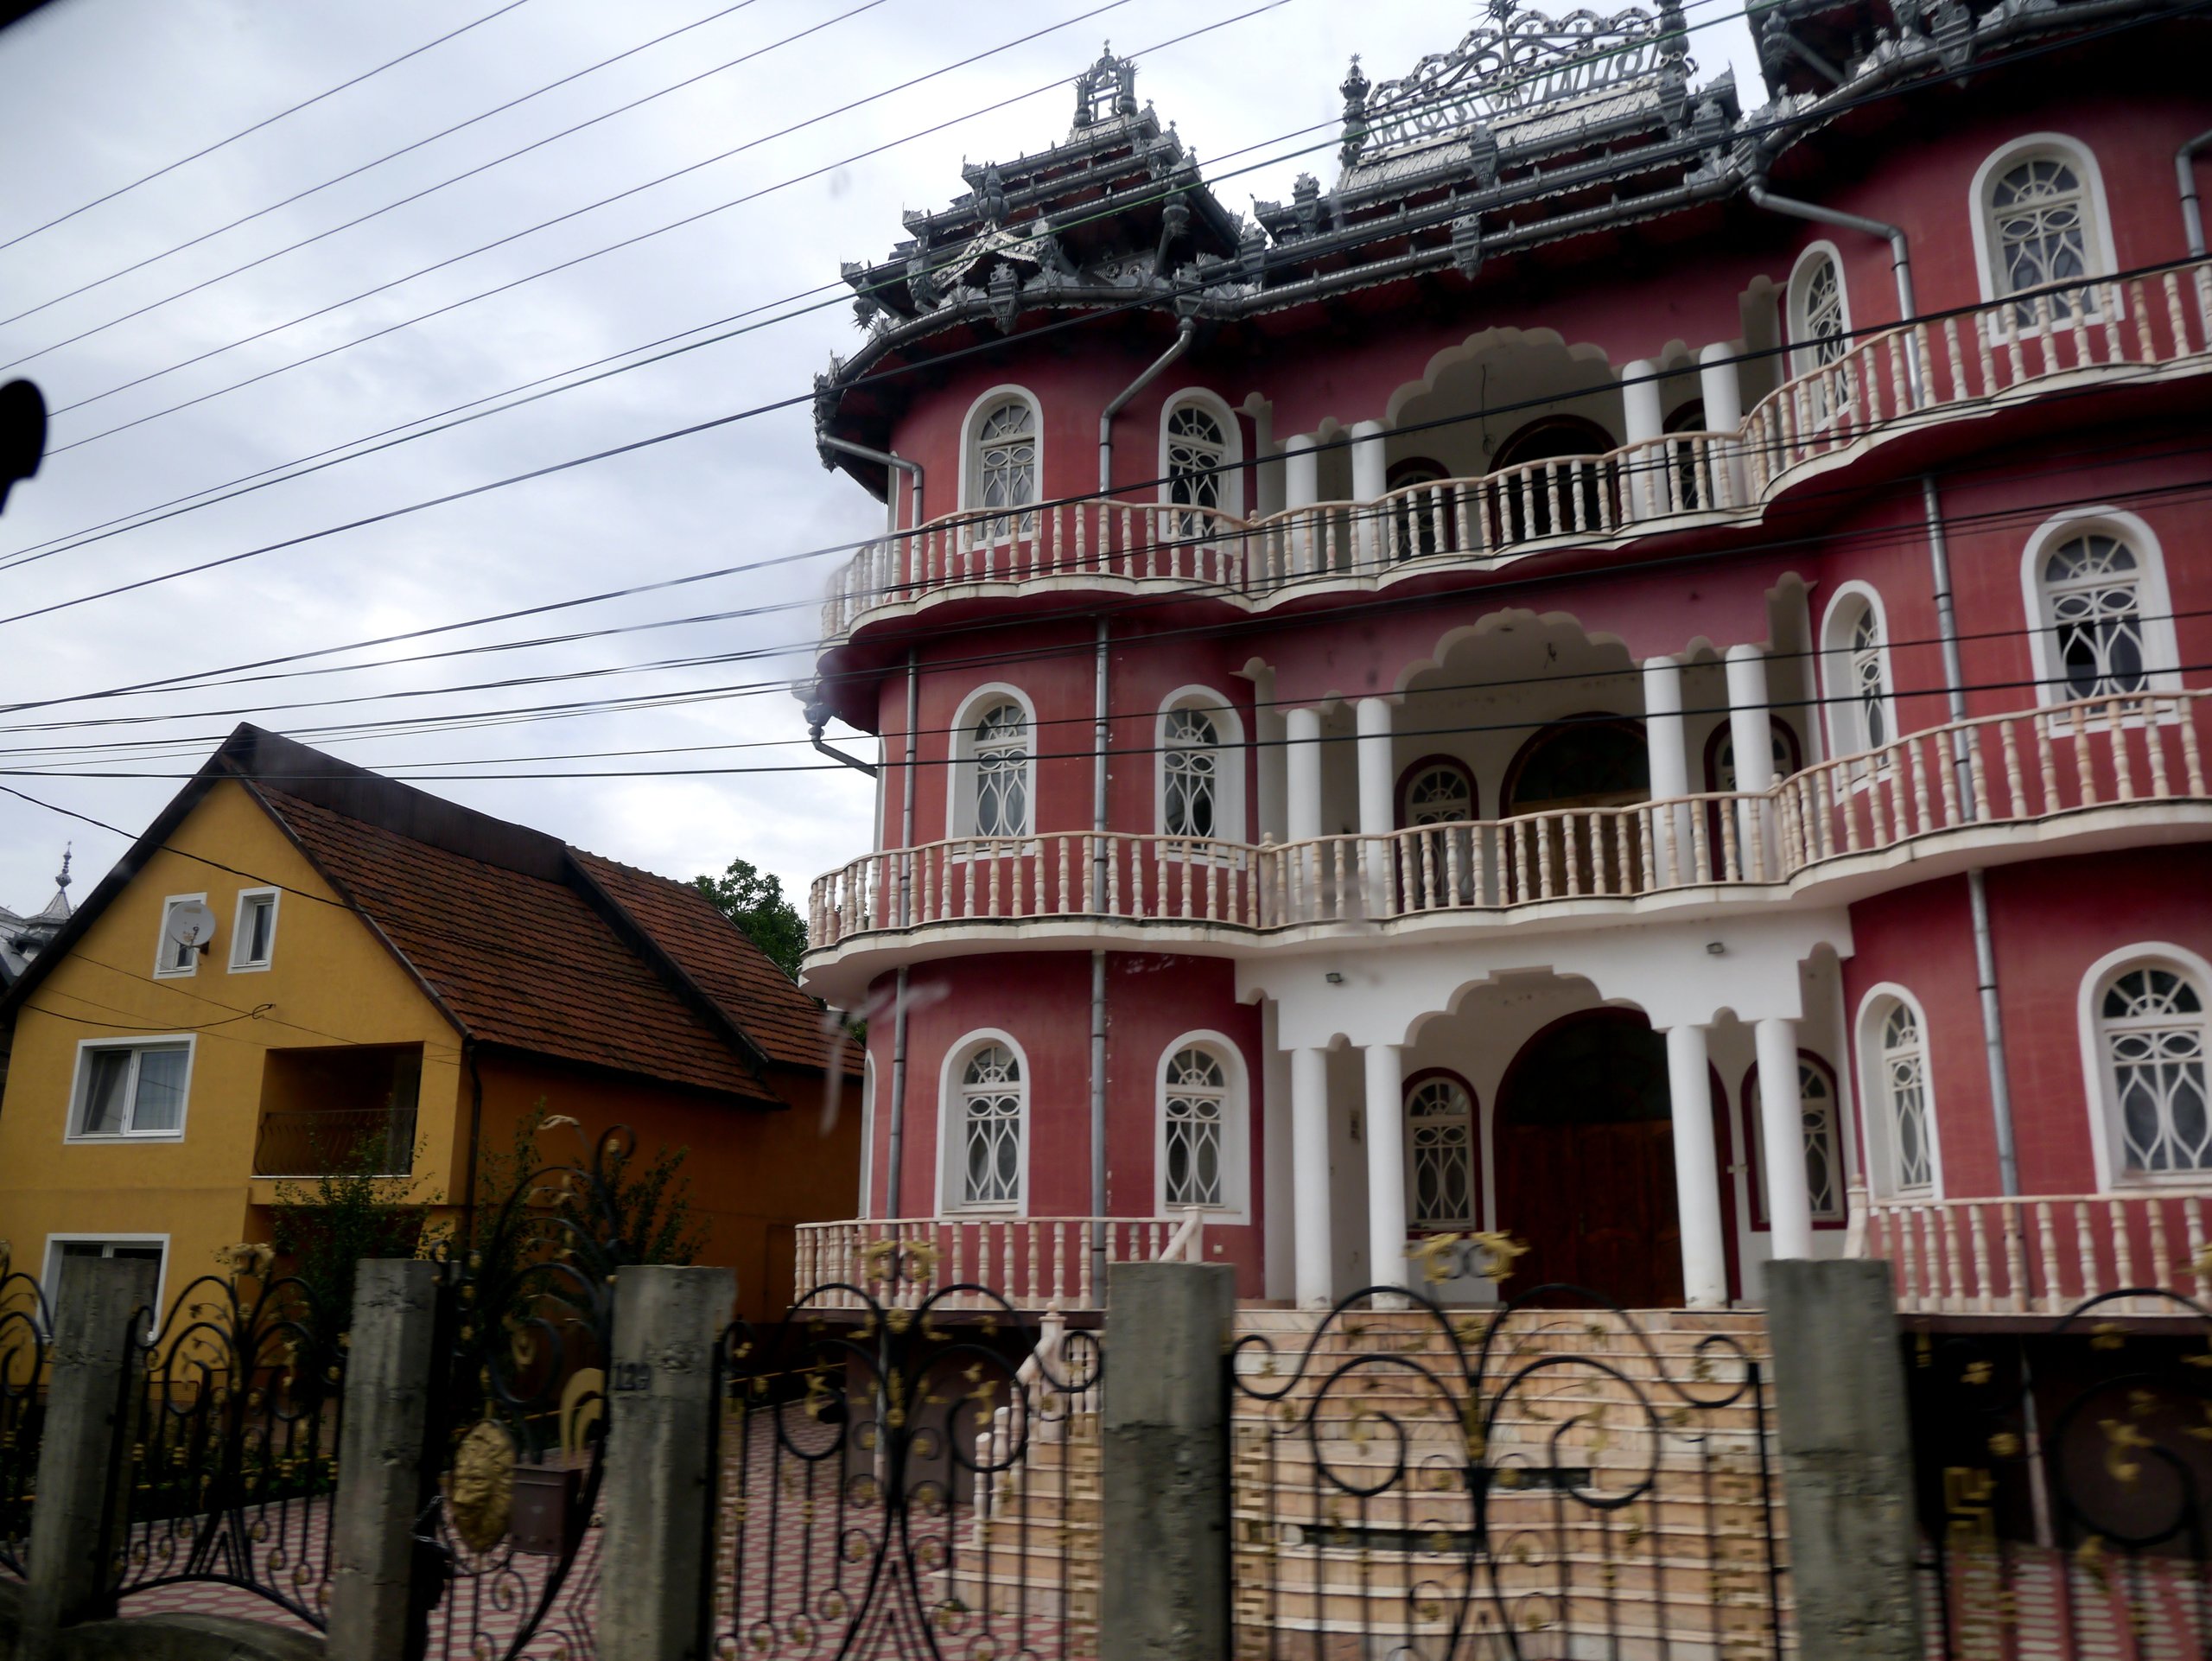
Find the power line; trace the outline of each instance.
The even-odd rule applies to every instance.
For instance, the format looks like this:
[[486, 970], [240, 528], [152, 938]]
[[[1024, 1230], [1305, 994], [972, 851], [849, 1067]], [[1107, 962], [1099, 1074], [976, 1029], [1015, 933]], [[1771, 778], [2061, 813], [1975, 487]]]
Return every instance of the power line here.
[[296, 113], [333, 97], [518, 8], [529, 0], [510, 0], [505, 4], [441, 35], [193, 152], [0, 243], [0, 251], [11, 247], [268, 127]]

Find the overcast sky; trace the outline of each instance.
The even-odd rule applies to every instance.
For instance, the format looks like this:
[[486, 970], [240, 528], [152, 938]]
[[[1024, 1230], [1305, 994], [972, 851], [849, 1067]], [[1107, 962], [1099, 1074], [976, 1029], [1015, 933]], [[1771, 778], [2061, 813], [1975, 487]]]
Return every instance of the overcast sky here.
[[[839, 259], [880, 256], [897, 238], [901, 207], [935, 207], [962, 189], [959, 165], [1042, 148], [1068, 130], [1073, 76], [1110, 40], [1130, 53], [1250, 10], [1262, 0], [1057, 0], [1016, 9], [895, 0], [760, 0], [311, 196], [0, 328], [1, 377], [32, 376], [57, 412], [43, 473], [15, 490], [0, 525], [0, 566], [83, 529], [836, 282]], [[851, 541], [880, 527], [880, 507], [817, 462], [804, 403], [620, 458], [29, 620], [0, 622], [6, 702], [80, 694]], [[328, 659], [368, 669], [16, 712], [0, 726], [1, 769], [188, 773], [242, 715], [374, 768], [470, 773], [810, 765], [798, 704], [779, 688], [663, 708], [403, 735], [331, 730], [352, 723], [780, 681], [804, 672], [828, 557], [429, 642], [472, 645], [709, 611], [778, 607], [760, 615], [435, 663], [377, 665], [422, 645]], [[502, 0], [60, 0], [0, 36], [0, 238], [3, 242], [498, 8]], [[526, 0], [476, 29], [0, 251], [0, 316], [10, 316], [727, 6], [729, 0]], [[831, 302], [737, 338], [203, 510], [0, 571], [0, 618], [795, 394], [857, 336], [849, 302]], [[1336, 117], [1348, 54], [1382, 80], [1457, 41], [1475, 6], [1288, 0], [1270, 10], [1140, 57], [1138, 90], [1192, 143], [1226, 203], [1284, 195], [1303, 167], [1332, 176], [1332, 135], [1266, 142]], [[809, 772], [683, 777], [456, 780], [426, 788], [679, 878], [751, 857], [802, 901], [809, 878], [866, 848], [871, 786], [856, 773]], [[0, 795], [0, 904], [42, 904], [64, 842], [75, 843], [80, 899], [128, 841]], [[661, 88], [767, 47], [749, 61], [69, 345], [41, 350]], [[992, 55], [231, 350], [219, 347], [845, 105], [985, 52]], [[178, 786], [174, 779], [0, 776], [3, 782], [136, 833]], [[1748, 105], [1761, 101], [1738, 0], [1691, 5], [1700, 80], [1733, 62]], [[291, 369], [297, 360], [761, 190], [760, 198]], [[757, 651], [756, 659], [473, 691], [467, 684]], [[766, 741], [784, 747], [584, 760], [577, 754]], [[188, 741], [136, 750], [35, 751], [147, 739]], [[397, 692], [408, 697], [316, 708], [270, 706]], [[270, 369], [270, 379], [160, 413]]]

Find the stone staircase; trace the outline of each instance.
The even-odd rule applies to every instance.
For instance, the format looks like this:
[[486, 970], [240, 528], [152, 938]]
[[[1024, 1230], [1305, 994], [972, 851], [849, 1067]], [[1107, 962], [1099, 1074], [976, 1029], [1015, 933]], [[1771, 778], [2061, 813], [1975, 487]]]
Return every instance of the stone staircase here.
[[[1351, 1661], [1467, 1655], [1719, 1661], [1777, 1654], [1788, 1604], [1779, 1473], [1771, 1459], [1772, 1403], [1744, 1388], [1747, 1359], [1765, 1367], [1764, 1321], [1755, 1314], [1653, 1311], [1632, 1316], [1640, 1334], [1611, 1311], [1522, 1310], [1492, 1340], [1482, 1378], [1470, 1381], [1491, 1314], [1455, 1311], [1449, 1331], [1426, 1310], [1319, 1313], [1248, 1307], [1237, 1314], [1231, 1518], [1237, 1654]], [[963, 1604], [1008, 1620], [1064, 1612], [1070, 1641], [1095, 1630], [1101, 1544], [1096, 1418], [1079, 1412], [1056, 1439], [1033, 1439], [963, 1540], [952, 1586]], [[1487, 1535], [1477, 1539], [1478, 1486]], [[1072, 1640], [1051, 1652], [1090, 1653]]]

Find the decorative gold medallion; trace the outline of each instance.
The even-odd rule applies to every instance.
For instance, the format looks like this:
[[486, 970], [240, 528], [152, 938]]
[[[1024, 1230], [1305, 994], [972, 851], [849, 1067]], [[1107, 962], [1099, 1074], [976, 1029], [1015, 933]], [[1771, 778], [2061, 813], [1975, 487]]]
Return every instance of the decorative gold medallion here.
[[471, 1550], [480, 1554], [492, 1550], [505, 1537], [512, 1512], [515, 1451], [512, 1440], [502, 1427], [487, 1418], [472, 1429], [458, 1448], [448, 1484], [448, 1511], [456, 1534]]

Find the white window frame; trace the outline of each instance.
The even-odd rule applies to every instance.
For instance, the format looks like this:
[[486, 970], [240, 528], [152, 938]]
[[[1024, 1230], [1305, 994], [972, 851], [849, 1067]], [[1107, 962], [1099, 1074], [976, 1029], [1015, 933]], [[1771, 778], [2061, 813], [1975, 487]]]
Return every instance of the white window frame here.
[[[1804, 1098], [1801, 1081], [1808, 1069], [1816, 1076], [1825, 1075], [1828, 1085], [1829, 1119], [1827, 1135], [1834, 1206], [1825, 1211], [1815, 1206], [1809, 1219], [1815, 1225], [1839, 1226], [1848, 1223], [1851, 1168], [1845, 1152], [1844, 1085], [1840, 1072], [1813, 1050], [1801, 1046], [1794, 1056], [1800, 1087], [1796, 1100], [1799, 1136], [1793, 1142], [1794, 1154], [1802, 1168], [1805, 1155], [1802, 1125]], [[1771, 1199], [1774, 1168], [1764, 1141], [1759, 1071], [1755, 1065], [1746, 1074], [1740, 1090], [1745, 1145], [1753, 1150], [1758, 1179], [1766, 1193], [1751, 1195], [1753, 1232], [1770, 1232], [1773, 1223]], [[1764, 1227], [1756, 1220], [1763, 1211], [1766, 1219]]]
[[2163, 968], [2191, 978], [2212, 1021], [2212, 964], [2199, 953], [2170, 941], [2139, 941], [2105, 954], [2090, 965], [2080, 982], [2077, 1005], [2078, 1033], [2099, 1193], [2182, 1187], [2212, 1187], [2212, 1170], [2158, 1174], [2126, 1172], [2117, 1110], [2117, 1084], [2105, 1055], [2100, 1008], [2105, 990], [2120, 974], [2140, 967]]
[[1890, 630], [1879, 591], [1864, 582], [1853, 580], [1840, 585], [1824, 609], [1820, 633], [1823, 728], [1832, 759], [1863, 754], [1869, 748], [1865, 740], [1856, 678], [1852, 666], [1853, 650], [1847, 636], [1855, 629], [1860, 605], [1872, 614], [1879, 637], [1877, 649], [1884, 686], [1881, 705], [1890, 729], [1884, 747], [1899, 740], [1897, 713], [1897, 686], [1893, 667]]
[[41, 1283], [52, 1295], [58, 1295], [63, 1256], [60, 1248], [67, 1244], [98, 1244], [105, 1246], [160, 1246], [162, 1255], [151, 1308], [154, 1326], [158, 1326], [166, 1306], [165, 1293], [173, 1253], [172, 1237], [169, 1232], [92, 1231], [56, 1231], [47, 1235], [42, 1261], [45, 1275]]
[[2103, 506], [2069, 511], [2045, 521], [2026, 541], [2020, 566], [2022, 590], [2038, 703], [2046, 707], [2074, 701], [2057, 647], [2057, 633], [2043, 582], [2043, 567], [2055, 549], [2079, 536], [2101, 533], [2127, 543], [2139, 563], [2136, 585], [2145, 676], [2145, 692], [2119, 697], [2181, 692], [2180, 652], [2162, 545], [2154, 530], [2137, 514]]
[[974, 689], [960, 703], [952, 722], [950, 741], [951, 765], [948, 767], [945, 831], [948, 840], [977, 836], [977, 773], [974, 729], [989, 709], [1001, 703], [1014, 703], [1023, 710], [1028, 729], [1028, 761], [1024, 824], [1013, 836], [1029, 837], [1036, 831], [1039, 720], [1033, 700], [1019, 688], [1006, 683], [989, 683]]
[[1429, 1082], [1410, 1076], [1401, 1085], [1400, 1098], [1406, 1222], [1409, 1235], [1415, 1231], [1442, 1231], [1480, 1227], [1486, 1198], [1484, 1189], [1489, 1169], [1481, 1157], [1485, 1111], [1466, 1079], [1452, 1069], [1423, 1068], [1418, 1071], [1433, 1075], [1444, 1072], [1468, 1097], [1468, 1141], [1467, 1153], [1471, 1216], [1460, 1222], [1440, 1222], [1418, 1216], [1418, 1159], [1410, 1111], [1411, 1098], [1417, 1083]]
[[[980, 1028], [963, 1034], [947, 1051], [941, 1072], [938, 1114], [938, 1215], [964, 1217], [1027, 1217], [1028, 1210], [1033, 1097], [1033, 1067], [1026, 1050], [1010, 1034], [997, 1028]], [[979, 1051], [995, 1044], [1004, 1046], [1014, 1057], [1019, 1071], [1020, 1111], [1016, 1197], [1013, 1201], [970, 1204], [965, 1199], [965, 1128], [963, 1078], [968, 1064]]]
[[1991, 154], [1980, 163], [1971, 181], [1968, 202], [1980, 294], [1984, 302], [1995, 302], [2013, 291], [1999, 288], [1999, 268], [1991, 202], [1996, 182], [2019, 163], [2037, 159], [2059, 159], [2073, 169], [2082, 182], [2086, 219], [2083, 253], [2089, 268], [2084, 283], [2108, 278], [2119, 268], [2112, 232], [2108, 200], [2096, 155], [2088, 145], [2068, 135], [2047, 131], [2020, 135]]
[[[80, 1039], [77, 1047], [64, 1124], [64, 1142], [99, 1145], [182, 1142], [188, 1124], [192, 1082], [196, 1063], [197, 1034], [177, 1034]], [[174, 1129], [154, 1131], [125, 1130], [113, 1133], [86, 1133], [79, 1130], [89, 1081], [89, 1056], [94, 1053], [179, 1048], [184, 1049], [186, 1059], [179, 1122]], [[134, 1066], [131, 1092], [134, 1098], [137, 1071]]]
[[1836, 243], [1822, 238], [1806, 245], [1793, 267], [1784, 291], [1783, 319], [1789, 352], [1790, 379], [1807, 374], [1820, 367], [1805, 309], [1805, 301], [1817, 263], [1824, 258], [1832, 264], [1836, 274], [1842, 329], [1840, 346], [1846, 356], [1856, 344], [1846, 265]]
[[971, 404], [962, 423], [958, 489], [959, 512], [982, 512], [979, 455], [981, 426], [986, 416], [1001, 404], [1017, 398], [1026, 402], [1030, 412], [1033, 449], [1033, 500], [1026, 509], [1009, 508], [1007, 512], [1016, 520], [1007, 537], [989, 536], [981, 524], [969, 525], [963, 533], [964, 541], [982, 547], [1019, 538], [1026, 533], [1020, 527], [1020, 517], [1041, 512], [1037, 505], [1045, 496], [1046, 438], [1040, 399], [1028, 387], [1009, 383], [995, 386], [980, 394]]
[[[1174, 1038], [1161, 1049], [1156, 1066], [1154, 1096], [1154, 1216], [1174, 1221], [1199, 1210], [1209, 1225], [1241, 1225], [1250, 1222], [1249, 1075], [1241, 1046], [1226, 1034], [1213, 1029], [1194, 1029]], [[1175, 1054], [1192, 1047], [1206, 1051], [1223, 1068], [1225, 1083], [1222, 1128], [1222, 1202], [1210, 1206], [1170, 1206], [1166, 1200], [1166, 1103], [1169, 1066]]]
[[1162, 701], [1156, 716], [1154, 740], [1154, 823], [1156, 834], [1170, 835], [1166, 824], [1167, 727], [1170, 716], [1177, 710], [1198, 710], [1211, 718], [1216, 726], [1216, 827], [1211, 840], [1236, 843], [1251, 841], [1245, 805], [1244, 777], [1247, 767], [1247, 752], [1242, 720], [1231, 702], [1212, 687], [1195, 684], [1177, 688]]
[[1196, 405], [1218, 423], [1224, 436], [1223, 469], [1219, 476], [1218, 512], [1236, 519], [1243, 516], [1243, 469], [1245, 461], [1240, 420], [1224, 399], [1208, 389], [1189, 385], [1173, 393], [1162, 404], [1159, 423], [1155, 476], [1159, 502], [1165, 506], [1172, 503], [1169, 423], [1178, 408]]
[[[240, 890], [235, 907], [229, 966], [230, 973], [266, 972], [271, 968], [281, 908], [282, 889], [272, 887]], [[270, 908], [267, 955], [256, 961], [242, 958], [251, 939], [247, 922], [250, 902], [267, 900]]]
[[174, 910], [184, 905], [207, 902], [207, 895], [205, 891], [194, 894], [171, 894], [164, 897], [157, 932], [156, 950], [153, 974], [156, 979], [189, 978], [196, 976], [203, 953], [196, 947], [190, 951], [188, 962], [182, 966], [171, 966], [170, 958], [176, 948], [168, 935], [169, 919]]
[[[1859, 1087], [1862, 1094], [1859, 1121], [1866, 1129], [1868, 1187], [1877, 1197], [1941, 1200], [1944, 1194], [1940, 1117], [1934, 1076], [1931, 1031], [1924, 1008], [1914, 994], [1901, 984], [1884, 981], [1869, 989], [1862, 997], [1853, 1029], [1857, 1037]], [[1930, 1181], [1926, 1188], [1904, 1189], [1900, 1184], [1892, 1111], [1888, 1099], [1883, 1028], [1893, 1006], [1902, 1006], [1912, 1015], [1920, 1035], [1922, 1078]]]

